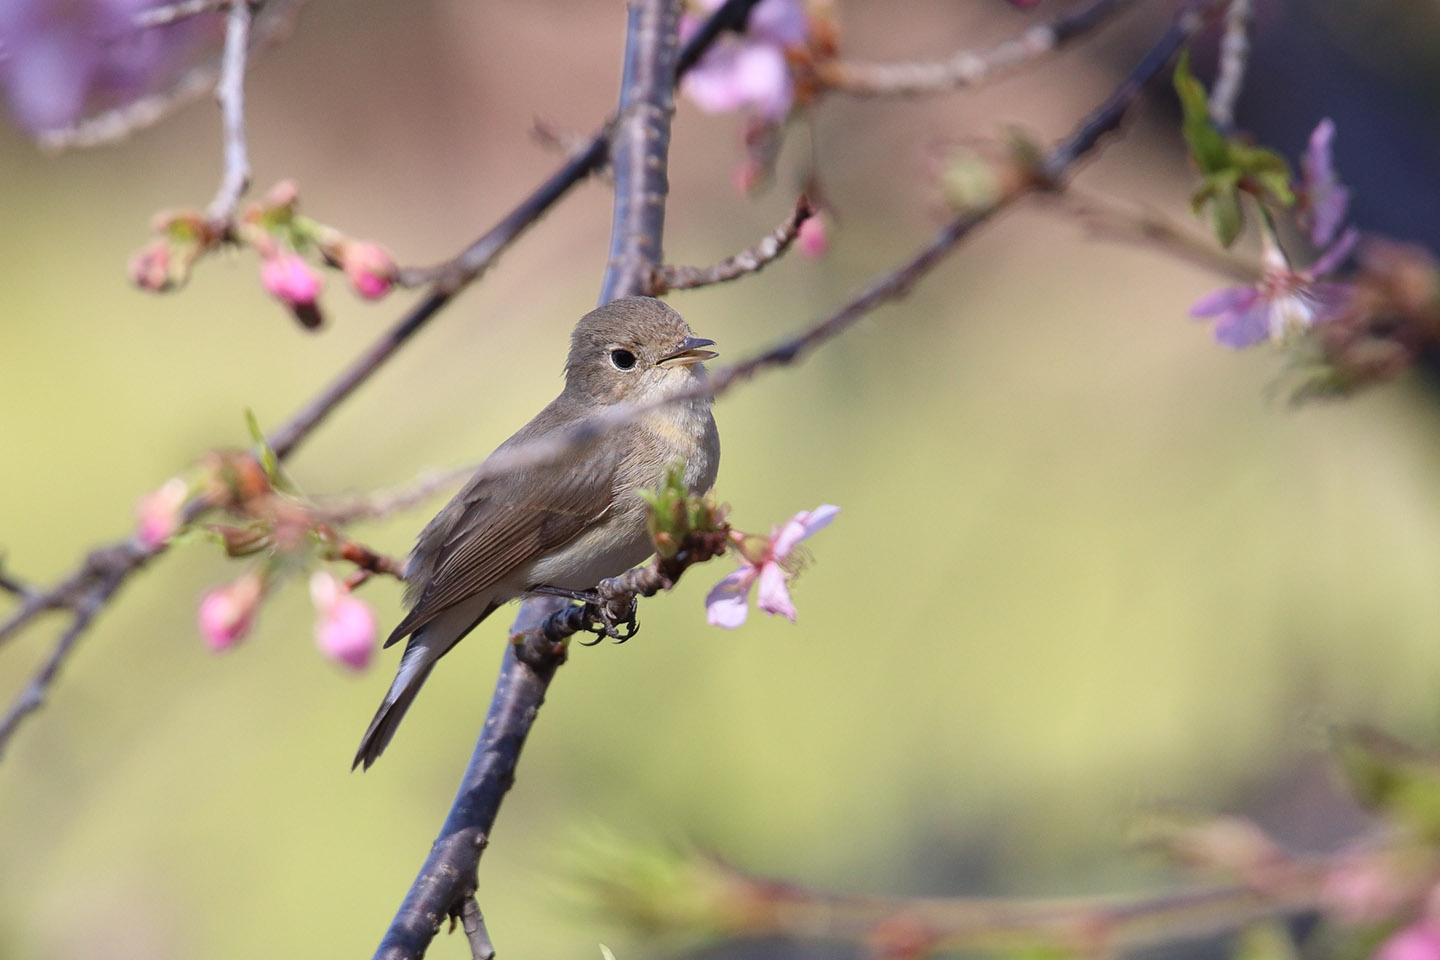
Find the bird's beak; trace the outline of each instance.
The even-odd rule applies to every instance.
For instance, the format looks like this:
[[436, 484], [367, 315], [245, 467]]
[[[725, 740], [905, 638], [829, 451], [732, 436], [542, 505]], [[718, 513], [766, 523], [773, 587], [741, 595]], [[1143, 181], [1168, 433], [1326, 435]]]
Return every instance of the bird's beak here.
[[717, 352], [703, 348], [713, 346], [715, 342], [708, 339], [693, 337], [688, 337], [680, 345], [679, 349], [659, 360], [657, 365], [665, 365], [672, 364], [686, 366], [704, 361], [718, 356]]

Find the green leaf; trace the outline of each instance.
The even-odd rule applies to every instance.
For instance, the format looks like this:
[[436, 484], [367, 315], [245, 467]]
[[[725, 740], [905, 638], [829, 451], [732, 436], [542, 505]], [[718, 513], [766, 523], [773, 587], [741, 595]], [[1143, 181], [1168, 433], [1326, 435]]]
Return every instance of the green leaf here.
[[1174, 72], [1173, 83], [1183, 111], [1182, 133], [1201, 172], [1207, 174], [1215, 173], [1232, 165], [1230, 144], [1214, 125], [1210, 117], [1207, 93], [1202, 83], [1190, 72], [1188, 49], [1182, 52]]
[[603, 960], [616, 960], [615, 956], [611, 950], [603, 943], [599, 945]]

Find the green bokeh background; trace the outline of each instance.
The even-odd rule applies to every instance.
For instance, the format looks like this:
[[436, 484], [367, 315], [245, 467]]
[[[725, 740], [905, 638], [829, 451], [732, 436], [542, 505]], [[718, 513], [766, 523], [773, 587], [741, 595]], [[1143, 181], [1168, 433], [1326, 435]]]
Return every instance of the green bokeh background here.
[[[705, 626], [701, 599], [729, 562], [693, 571], [673, 594], [646, 603], [637, 640], [575, 651], [553, 687], [482, 866], [480, 899], [503, 956], [593, 957], [602, 938], [627, 957], [646, 950], [561, 894], [557, 864], [576, 835], [601, 823], [639, 837], [693, 837], [749, 868], [852, 891], [1040, 893], [1121, 888], [1151, 876], [1125, 848], [1126, 825], [1141, 805], [1170, 797], [1217, 809], [1315, 755], [1325, 721], [1362, 718], [1408, 733], [1430, 727], [1440, 662], [1440, 455], [1434, 406], [1412, 385], [1298, 412], [1265, 398], [1279, 357], [1222, 351], [1184, 311], [1220, 281], [1150, 252], [1089, 242], [1065, 219], [1032, 205], [985, 229], [901, 305], [886, 308], [797, 368], [761, 378], [718, 405], [725, 454], [718, 488], [740, 526], [756, 530], [825, 501], [843, 507], [796, 589], [797, 625], [760, 618], [731, 634]], [[369, 955], [434, 835], [484, 714], [504, 631], [489, 623], [445, 660], [382, 763], [361, 777], [348, 761], [393, 668], [393, 655], [356, 677], [317, 656], [303, 584], [280, 591], [243, 647], [212, 656], [192, 627], [198, 595], [241, 570], [208, 546], [178, 547], [120, 594], [0, 766], [0, 957], [154, 958]], [[127, 287], [123, 267], [155, 209], [206, 200], [219, 157], [214, 110], [203, 103], [113, 149], [44, 158], [13, 132], [0, 133], [1, 431], [0, 541], [15, 572], [44, 583], [129, 526], [134, 501], [209, 447], [244, 443], [243, 409], [277, 424], [392, 321], [406, 298], [362, 306], [332, 277], [326, 331], [306, 336], [263, 296], [250, 254], [205, 262], [186, 291], [157, 299]], [[525, 139], [532, 114], [581, 131], [612, 108], [622, 39], [618, 5], [315, 2], [290, 43], [259, 62], [249, 86], [256, 185], [296, 176], [307, 212], [421, 264], [445, 257], [493, 222], [556, 161]], [[356, 396], [297, 455], [292, 470], [308, 491], [335, 492], [400, 485], [424, 470], [477, 460], [556, 393], [568, 328], [594, 301], [608, 236], [609, 195], [596, 183], [579, 190]], [[671, 300], [730, 359], [745, 356], [820, 315], [922, 242], [936, 223], [923, 147], [1018, 121], [1041, 137], [1058, 136], [1115, 82], [1113, 69], [1082, 51], [978, 93], [904, 104], [826, 103], [812, 140], [838, 220], [832, 253], [818, 264], [793, 257], [744, 282]], [[680, 107], [666, 253], [677, 262], [709, 263], [751, 242], [783, 218], [809, 141], [795, 137], [775, 190], [752, 203], [733, 195], [737, 124]], [[1011, 34], [1026, 20], [997, 2], [907, 18], [868, 5], [843, 10], [851, 50], [872, 58], [933, 55]], [[1083, 184], [1182, 213], [1188, 178], [1168, 120], [1144, 113]], [[57, 620], [0, 650], [0, 693], [9, 698], [46, 652]], [[426, 508], [365, 529], [368, 542], [401, 553], [430, 512]], [[387, 625], [399, 614], [399, 588], [382, 582], [364, 588]], [[461, 937], [440, 938], [432, 957], [467, 956]]]

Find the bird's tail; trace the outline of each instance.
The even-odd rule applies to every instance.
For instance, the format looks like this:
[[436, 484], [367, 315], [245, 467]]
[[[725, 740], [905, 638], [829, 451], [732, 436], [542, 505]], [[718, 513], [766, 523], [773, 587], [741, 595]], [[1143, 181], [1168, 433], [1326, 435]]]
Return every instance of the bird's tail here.
[[352, 770], [357, 767], [369, 768], [389, 743], [402, 719], [429, 675], [439, 655], [424, 642], [423, 631], [410, 640], [394, 680], [364, 735], [352, 765]]

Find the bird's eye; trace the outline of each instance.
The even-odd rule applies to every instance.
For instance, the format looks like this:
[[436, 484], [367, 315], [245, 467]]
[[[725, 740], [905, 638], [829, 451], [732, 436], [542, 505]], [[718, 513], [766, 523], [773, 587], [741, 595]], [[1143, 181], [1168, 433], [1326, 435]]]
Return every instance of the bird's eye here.
[[628, 370], [633, 368], [636, 364], [636, 357], [633, 352], [622, 348], [617, 348], [610, 351], [610, 358], [613, 365], [620, 370]]

